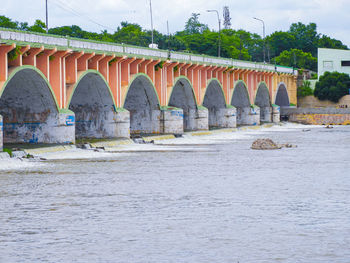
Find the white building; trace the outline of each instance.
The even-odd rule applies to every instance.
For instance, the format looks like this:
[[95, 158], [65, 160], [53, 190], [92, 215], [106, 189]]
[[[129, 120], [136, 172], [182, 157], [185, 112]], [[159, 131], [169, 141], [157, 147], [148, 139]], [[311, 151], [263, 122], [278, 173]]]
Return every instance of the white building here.
[[337, 72], [350, 74], [350, 50], [331, 49], [325, 48], [318, 48], [318, 76], [320, 76], [324, 74], [324, 72], [328, 71], [330, 72], [337, 71]]

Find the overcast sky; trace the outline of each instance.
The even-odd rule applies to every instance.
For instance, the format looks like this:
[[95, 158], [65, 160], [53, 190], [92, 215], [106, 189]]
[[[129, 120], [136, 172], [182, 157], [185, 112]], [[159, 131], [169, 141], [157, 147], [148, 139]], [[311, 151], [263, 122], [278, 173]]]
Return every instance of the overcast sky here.
[[[291, 23], [300, 21], [306, 24], [312, 22], [317, 24], [319, 32], [340, 40], [350, 47], [350, 28], [349, 24], [350, 0], [228, 0], [152, 0], [154, 28], [163, 33], [167, 32], [167, 21], [169, 21], [170, 33], [182, 30], [191, 13], [200, 13], [200, 21], [206, 24], [211, 28], [218, 29], [218, 23], [216, 14], [206, 12], [207, 9], [215, 9], [219, 11], [222, 21], [223, 5], [229, 7], [231, 17], [232, 29], [242, 29], [262, 35], [262, 23], [251, 18], [256, 17], [264, 20], [266, 27], [266, 35], [278, 30], [287, 31]], [[121, 21], [126, 21], [139, 24], [144, 28], [150, 29], [149, 0], [48, 0], [49, 6], [49, 27], [52, 27], [75, 24], [86, 30], [99, 32], [105, 29], [112, 33], [119, 25]], [[45, 0], [1, 0], [0, 13], [18, 21], [27, 21], [30, 25], [37, 19], [45, 20]]]

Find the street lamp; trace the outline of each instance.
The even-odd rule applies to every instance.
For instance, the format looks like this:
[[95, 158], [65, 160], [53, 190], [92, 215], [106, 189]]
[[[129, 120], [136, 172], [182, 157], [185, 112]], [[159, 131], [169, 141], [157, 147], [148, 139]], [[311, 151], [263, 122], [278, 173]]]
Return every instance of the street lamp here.
[[265, 24], [263, 20], [255, 17], [252, 18], [261, 22], [262, 22], [263, 26], [263, 45], [264, 43], [263, 50], [263, 59], [264, 63], [266, 63], [265, 60]]
[[48, 5], [47, 0], [46, 1], [46, 33], [48, 33]]
[[219, 15], [219, 12], [216, 10], [207, 10], [207, 12], [216, 12], [218, 20], [219, 28], [219, 33], [218, 38], [219, 36], [218, 51], [218, 57], [220, 57], [221, 51], [220, 53], [221, 49], [220, 51], [221, 47], [221, 23]]
[[152, 42], [151, 47], [154, 48], [154, 36], [153, 23], [152, 8], [152, 1], [150, 0], [150, 9], [151, 25], [151, 31], [152, 29], [151, 36], [152, 40], [151, 40]]

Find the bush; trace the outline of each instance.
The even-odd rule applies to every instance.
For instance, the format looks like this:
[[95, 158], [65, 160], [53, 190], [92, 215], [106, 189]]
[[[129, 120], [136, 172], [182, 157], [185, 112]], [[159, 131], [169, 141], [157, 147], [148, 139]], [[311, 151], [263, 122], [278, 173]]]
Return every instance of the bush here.
[[333, 102], [338, 102], [340, 98], [341, 98], [345, 95], [349, 94], [350, 82], [350, 78], [348, 74], [336, 72], [325, 72], [323, 76], [320, 76], [319, 80], [316, 84], [315, 91], [314, 89], [314, 94], [318, 99], [323, 100], [329, 100]]
[[304, 81], [302, 86], [298, 87], [297, 90], [297, 97], [299, 98], [307, 96], [315, 94], [314, 93], [312, 87], [311, 89], [311, 85], [310, 81]]

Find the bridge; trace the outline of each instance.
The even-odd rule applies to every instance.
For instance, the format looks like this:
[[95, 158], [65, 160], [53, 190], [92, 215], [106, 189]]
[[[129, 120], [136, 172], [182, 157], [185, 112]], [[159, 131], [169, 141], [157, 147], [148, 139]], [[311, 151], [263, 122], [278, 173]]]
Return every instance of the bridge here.
[[210, 128], [228, 128], [240, 125], [257, 125], [263, 122], [279, 122], [279, 109], [296, 103], [296, 73], [292, 68], [274, 65], [147, 48], [121, 44], [107, 43], [81, 39], [5, 29], [0, 30], [0, 149], [3, 143], [74, 143], [76, 138], [110, 138], [127, 137], [134, 134], [181, 134], [185, 131], [206, 130]]

